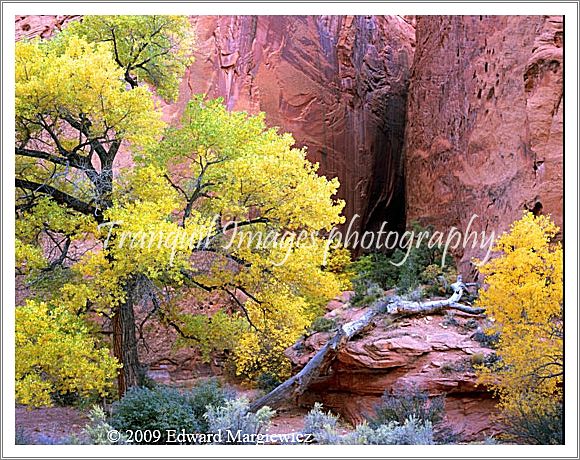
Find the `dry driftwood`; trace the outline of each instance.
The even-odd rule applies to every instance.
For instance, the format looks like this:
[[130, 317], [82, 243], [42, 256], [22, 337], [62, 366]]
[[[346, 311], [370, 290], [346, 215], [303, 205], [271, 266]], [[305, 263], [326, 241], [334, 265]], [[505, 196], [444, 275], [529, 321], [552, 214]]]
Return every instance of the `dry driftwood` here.
[[358, 319], [342, 325], [337, 332], [309, 361], [302, 370], [281, 384], [269, 393], [251, 404], [250, 410], [255, 411], [266, 405], [272, 408], [276, 408], [291, 398], [295, 400], [308, 389], [312, 382], [325, 373], [331, 365], [339, 350], [353, 337], [369, 326], [377, 315], [386, 314], [396, 317], [420, 314], [430, 314], [445, 308], [456, 309], [467, 313], [476, 314], [484, 313], [484, 309], [471, 307], [458, 303], [466, 287], [459, 276], [456, 283], [450, 285], [455, 292], [447, 299], [425, 302], [415, 302], [404, 300], [398, 297], [390, 297], [378, 300], [373, 306]]

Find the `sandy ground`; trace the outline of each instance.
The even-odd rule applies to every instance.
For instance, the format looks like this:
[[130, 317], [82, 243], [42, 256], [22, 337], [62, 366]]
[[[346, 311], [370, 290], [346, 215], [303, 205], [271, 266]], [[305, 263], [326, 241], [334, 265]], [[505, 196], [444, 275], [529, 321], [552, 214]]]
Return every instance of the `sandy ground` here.
[[26, 438], [34, 442], [43, 441], [44, 444], [48, 438], [56, 441], [74, 434], [79, 436], [85, 426], [88, 422], [88, 417], [78, 410], [74, 408], [66, 407], [58, 407], [29, 409], [23, 406], [16, 406], [16, 430], [22, 432]]

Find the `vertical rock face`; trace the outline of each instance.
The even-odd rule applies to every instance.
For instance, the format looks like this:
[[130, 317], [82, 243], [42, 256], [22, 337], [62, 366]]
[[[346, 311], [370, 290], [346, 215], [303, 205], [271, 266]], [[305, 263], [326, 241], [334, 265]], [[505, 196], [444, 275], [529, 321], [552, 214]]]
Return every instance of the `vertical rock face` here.
[[198, 35], [196, 61], [188, 71], [182, 85], [179, 102], [166, 108], [168, 118], [177, 117], [192, 94], [204, 92], [210, 97], [223, 97], [229, 109], [267, 112], [267, 123], [292, 133], [299, 146], [308, 146], [309, 158], [320, 163], [320, 173], [330, 177], [338, 177], [341, 183], [340, 197], [346, 200], [345, 216], [361, 215], [352, 228], [372, 228], [387, 219], [394, 228], [402, 224], [404, 210], [401, 156], [403, 142], [407, 81], [413, 57], [414, 28], [403, 18], [392, 16], [201, 16], [191, 18]]
[[[454, 226], [464, 231], [473, 214], [479, 215], [471, 229], [502, 232], [525, 208], [551, 214], [558, 225], [562, 225], [563, 109], [563, 17], [535, 16], [283, 16], [198, 16], [190, 18], [198, 34], [196, 59], [183, 80], [178, 102], [163, 107], [168, 121], [176, 121], [190, 96], [204, 91], [209, 97], [223, 97], [229, 108], [251, 112], [266, 111], [268, 123], [293, 133], [299, 146], [308, 145], [310, 159], [320, 162], [320, 173], [341, 179], [340, 196], [346, 200], [346, 217], [360, 216], [353, 229], [376, 230], [384, 219], [395, 229], [403, 224], [406, 210], [407, 220], [419, 219], [444, 230]], [[16, 16], [16, 38], [38, 36], [47, 37], [77, 16]], [[483, 255], [485, 251], [469, 248], [457, 252], [463, 272], [477, 275], [469, 263], [470, 257]], [[401, 156], [404, 130], [404, 174]], [[415, 52], [415, 25], [418, 46]]]
[[[455, 226], [463, 231], [474, 213], [480, 216], [473, 222], [476, 230], [503, 231], [527, 209], [552, 215], [557, 224], [561, 227], [563, 208], [563, 17], [533, 16], [429, 16], [417, 18], [416, 35], [417, 45], [409, 89], [405, 149], [406, 202], [407, 220], [419, 219], [443, 230]], [[463, 270], [477, 274], [469, 262], [471, 257], [484, 255], [485, 251], [468, 247], [458, 252]]]

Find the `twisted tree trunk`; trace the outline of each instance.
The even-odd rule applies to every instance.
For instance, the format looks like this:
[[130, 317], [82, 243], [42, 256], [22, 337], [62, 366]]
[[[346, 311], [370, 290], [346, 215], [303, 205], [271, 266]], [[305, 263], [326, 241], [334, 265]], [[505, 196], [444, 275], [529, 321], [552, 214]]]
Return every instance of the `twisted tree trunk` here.
[[251, 404], [250, 411], [256, 411], [266, 405], [272, 408], [276, 408], [292, 397], [296, 403], [301, 395], [309, 388], [312, 383], [326, 372], [339, 352], [351, 338], [362, 332], [371, 325], [375, 317], [380, 314], [386, 314], [395, 317], [399, 317], [420, 314], [428, 314], [436, 312], [444, 308], [450, 308], [473, 314], [479, 314], [485, 311], [481, 308], [473, 308], [458, 303], [466, 287], [459, 275], [457, 282], [452, 285], [454, 292], [448, 299], [426, 302], [414, 302], [403, 300], [398, 297], [388, 297], [377, 301], [373, 306], [358, 319], [342, 325], [337, 332], [310, 360], [301, 371], [281, 384], [269, 393]]

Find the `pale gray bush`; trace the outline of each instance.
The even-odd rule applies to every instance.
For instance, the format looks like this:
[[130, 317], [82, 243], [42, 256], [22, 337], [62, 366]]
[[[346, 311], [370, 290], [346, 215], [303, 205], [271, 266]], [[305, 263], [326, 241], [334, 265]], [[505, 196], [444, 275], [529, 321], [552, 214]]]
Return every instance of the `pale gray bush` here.
[[313, 409], [305, 416], [303, 432], [309, 434], [313, 434], [315, 437], [319, 434], [324, 432], [328, 429], [334, 429], [337, 425], [338, 417], [329, 411], [325, 413], [323, 410], [323, 406], [320, 402], [315, 402]]
[[319, 444], [332, 445], [430, 445], [434, 444], [433, 435], [433, 427], [430, 421], [423, 422], [414, 417], [410, 417], [402, 425], [397, 422], [392, 422], [374, 427], [369, 426], [366, 422], [357, 426], [353, 432], [343, 435], [339, 434], [336, 427], [329, 424], [325, 424], [322, 429], [315, 433], [315, 438]]
[[83, 432], [89, 440], [88, 444], [97, 445], [124, 444], [126, 443], [126, 439], [122, 434], [118, 442], [112, 443], [108, 438], [108, 434], [113, 428], [107, 421], [106, 415], [101, 407], [94, 405], [89, 414], [90, 423], [85, 426]]
[[241, 433], [245, 435], [259, 435], [265, 433], [270, 425], [271, 419], [275, 414], [275, 411], [266, 406], [263, 407], [255, 413], [249, 412], [249, 400], [245, 397], [238, 398], [226, 401], [222, 406], [216, 407], [208, 406], [204, 417], [207, 421], [210, 433], [223, 433], [229, 431], [232, 433]]

